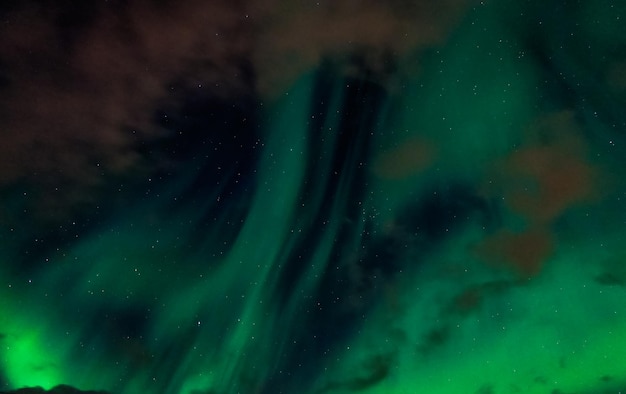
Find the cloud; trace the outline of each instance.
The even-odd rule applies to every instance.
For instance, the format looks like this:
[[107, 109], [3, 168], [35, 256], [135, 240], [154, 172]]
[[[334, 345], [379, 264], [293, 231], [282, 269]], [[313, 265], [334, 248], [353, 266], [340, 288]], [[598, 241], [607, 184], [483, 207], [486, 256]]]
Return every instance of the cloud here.
[[436, 154], [435, 149], [431, 143], [418, 139], [412, 139], [402, 143], [398, 146], [383, 152], [378, 156], [374, 162], [373, 169], [374, 174], [384, 179], [390, 179], [397, 180], [406, 178], [419, 173], [428, 168], [434, 161]]
[[23, 388], [11, 391], [4, 391], [0, 392], [0, 394], [108, 394], [103, 391], [82, 391], [73, 387], [65, 385], [59, 385], [49, 390], [45, 390], [41, 387]]
[[149, 157], [146, 147], [173, 134], [155, 121], [157, 109], [180, 105], [180, 95], [176, 90], [204, 90], [208, 96], [231, 97], [249, 93], [251, 83], [244, 72], [249, 50], [249, 34], [241, 21], [241, 12], [232, 2], [222, 1], [205, 2], [193, 1], [178, 5], [145, 1], [135, 1], [123, 4], [101, 2], [82, 7], [83, 11], [71, 15], [61, 0], [44, 6], [34, 2], [25, 2], [2, 16], [7, 22], [0, 25], [0, 73], [3, 81], [0, 94], [0, 192], [9, 193], [17, 184], [20, 193], [28, 191], [28, 198], [14, 198], [22, 204], [11, 212], [0, 213], [8, 221], [20, 211], [43, 220], [64, 220], [79, 208], [94, 207], [111, 179], [122, 177], [126, 179], [149, 173], [161, 164], [155, 152]]
[[510, 270], [514, 273], [522, 277], [531, 277], [536, 275], [540, 272], [543, 265], [553, 252], [555, 247], [553, 236], [548, 232], [541, 228], [535, 228], [520, 232], [516, 232], [506, 229], [501, 230], [487, 237], [478, 244], [475, 250], [477, 255], [485, 260], [493, 266]]
[[379, 354], [370, 356], [361, 363], [353, 376], [346, 377], [340, 380], [327, 383], [324, 387], [317, 391], [319, 393], [334, 392], [338, 390], [343, 391], [355, 392], [364, 391], [379, 384], [388, 377], [395, 362], [397, 357], [396, 353], [388, 353], [386, 354]]
[[[357, 68], [381, 74], [398, 58], [420, 49], [441, 44], [470, 0], [420, 1], [355, 1], [351, 0], [296, 3], [280, 0], [205, 1], [194, 0], [185, 2], [137, 0], [129, 2], [100, 2], [78, 7], [66, 7], [63, 0], [43, 4], [34, 1], [22, 3], [2, 12], [4, 22], [0, 28], [0, 190], [19, 183], [35, 185], [37, 202], [47, 211], [63, 212], [65, 208], [82, 204], [95, 205], [94, 199], [111, 176], [128, 176], [153, 169], [142, 148], [173, 133], [155, 122], [155, 112], [161, 108], [175, 108], [189, 89], [204, 91], [206, 95], [227, 99], [250, 94], [264, 97], [282, 91], [297, 75], [314, 67], [324, 58], [353, 59], [345, 63], [354, 65], [354, 54], [360, 59]], [[404, 161], [397, 170], [404, 173], [420, 165]], [[394, 171], [390, 163], [381, 167], [383, 172]]]
[[349, 0], [312, 2], [299, 4], [278, 0], [268, 2], [251, 2], [257, 6], [263, 5], [270, 11], [261, 13], [264, 22], [261, 26], [260, 40], [262, 45], [255, 47], [254, 60], [259, 76], [259, 90], [270, 91], [277, 86], [281, 86], [303, 71], [312, 67], [325, 57], [330, 56], [341, 57], [359, 50], [364, 52], [362, 68], [379, 71], [388, 66], [386, 54], [391, 53], [396, 59], [417, 50], [442, 44], [469, 4], [470, 0], [451, 0], [432, 2], [423, 0], [413, 1], [394, 0], [385, 2], [372, 0], [362, 1]]
[[474, 249], [478, 256], [492, 265], [507, 268], [524, 277], [538, 275], [546, 261], [553, 253], [555, 240], [551, 228], [557, 219], [575, 207], [596, 202], [607, 193], [611, 180], [609, 175], [602, 171], [602, 167], [592, 162], [588, 157], [589, 145], [572, 111], [558, 111], [540, 116], [525, 131], [525, 140], [504, 159], [494, 163], [495, 175], [490, 180], [488, 195], [502, 198], [505, 207], [523, 219], [523, 230], [513, 230], [506, 227], [484, 238]]
[[572, 206], [582, 203], [593, 201], [600, 194], [596, 191], [599, 177], [598, 171], [586, 158], [586, 146], [572, 112], [564, 111], [541, 117], [529, 130], [529, 142], [513, 152], [505, 161], [501, 170], [505, 202], [510, 209], [525, 216], [529, 221], [546, 223], [556, 218]]
[[96, 183], [102, 171], [121, 172], [130, 169], [139, 159], [134, 145], [138, 139], [160, 137], [162, 132], [152, 123], [157, 102], [167, 96], [169, 83], [192, 75], [196, 82], [211, 86], [212, 92], [222, 92], [220, 84], [231, 90], [241, 81], [236, 75], [240, 60], [247, 50], [240, 37], [242, 29], [235, 25], [238, 17], [237, 10], [225, 2], [211, 2], [211, 6], [204, 6], [199, 2], [185, 2], [186, 6], [157, 6], [147, 2], [137, 1], [117, 8], [101, 6], [93, 12], [98, 15], [89, 27], [84, 27], [69, 40], [63, 38], [69, 33], [57, 25], [56, 20], [63, 16], [63, 9], [25, 6], [7, 16], [10, 22], [3, 25], [0, 37], [0, 57], [6, 65], [8, 84], [0, 99], [5, 109], [2, 115], [3, 143], [0, 149], [0, 185], [20, 178], [54, 174], [59, 177]]

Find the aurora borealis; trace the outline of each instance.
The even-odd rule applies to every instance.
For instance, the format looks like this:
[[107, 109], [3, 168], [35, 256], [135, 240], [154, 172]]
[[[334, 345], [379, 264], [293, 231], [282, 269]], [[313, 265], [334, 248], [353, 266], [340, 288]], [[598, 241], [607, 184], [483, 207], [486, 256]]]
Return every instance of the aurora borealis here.
[[84, 2], [28, 0], [0, 4], [0, 362], [0, 393], [39, 387], [127, 393], [234, 394], [399, 394], [618, 393], [626, 390], [626, 179], [626, 1], [619, 1], [329, 0], [316, 2], [277, 0], [200, 1], [122, 0]]

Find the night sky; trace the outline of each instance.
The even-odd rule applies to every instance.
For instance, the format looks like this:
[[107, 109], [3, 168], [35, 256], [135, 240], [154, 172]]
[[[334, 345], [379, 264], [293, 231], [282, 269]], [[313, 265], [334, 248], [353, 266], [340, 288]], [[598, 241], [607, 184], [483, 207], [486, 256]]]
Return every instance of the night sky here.
[[80, 391], [128, 394], [509, 394], [593, 394], [626, 392], [626, 1], [475, 0], [131, 0], [2, 0], [0, 7], [0, 393], [76, 393]]

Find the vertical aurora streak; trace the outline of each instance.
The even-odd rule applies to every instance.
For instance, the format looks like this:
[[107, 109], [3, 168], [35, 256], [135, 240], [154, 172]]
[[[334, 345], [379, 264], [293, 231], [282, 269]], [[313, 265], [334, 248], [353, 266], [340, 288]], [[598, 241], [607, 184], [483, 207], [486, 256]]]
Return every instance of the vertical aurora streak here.
[[[0, 392], [39, 386], [49, 390], [58, 385], [115, 393], [230, 394], [586, 393], [617, 392], [626, 388], [626, 254], [622, 251], [626, 224], [624, 165], [625, 154], [626, 54], [625, 7], [620, 3], [567, 5], [548, 2], [445, 1], [438, 5], [363, 2], [356, 11], [348, 1], [321, 5], [320, 9], [267, 0], [208, 5], [139, 4], [87, 7], [72, 17], [54, 8], [50, 15], [80, 20], [66, 29], [37, 7], [0, 6], [0, 16], [12, 22], [1, 29], [0, 60], [0, 125], [5, 142], [0, 154]], [[42, 28], [42, 34], [27, 35], [29, 11]], [[66, 66], [48, 65], [26, 53], [41, 53]], [[159, 27], [168, 26], [172, 38], [165, 41]], [[307, 31], [306, 17], [321, 26]], [[31, 81], [29, 69], [44, 70]]]

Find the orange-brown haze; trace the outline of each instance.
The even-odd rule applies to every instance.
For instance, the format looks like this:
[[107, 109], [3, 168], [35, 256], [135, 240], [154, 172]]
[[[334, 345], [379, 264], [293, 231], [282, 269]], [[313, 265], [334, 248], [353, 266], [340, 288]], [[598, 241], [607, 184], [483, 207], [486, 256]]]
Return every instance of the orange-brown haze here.
[[572, 113], [567, 110], [542, 117], [526, 131], [526, 142], [497, 164], [495, 187], [491, 185], [491, 190], [502, 196], [506, 207], [524, 220], [526, 229], [516, 231], [506, 228], [488, 236], [476, 246], [474, 252], [492, 265], [509, 268], [521, 276], [527, 277], [539, 274], [543, 265], [553, 253], [555, 241], [551, 226], [555, 220], [572, 208], [597, 201], [603, 194], [598, 190], [604, 176], [598, 167], [588, 160], [586, 143]]

